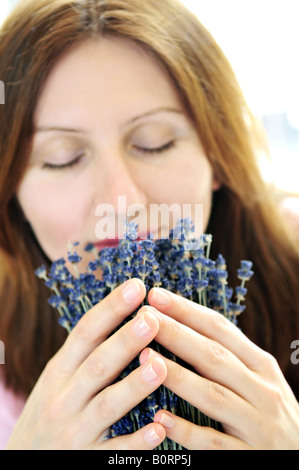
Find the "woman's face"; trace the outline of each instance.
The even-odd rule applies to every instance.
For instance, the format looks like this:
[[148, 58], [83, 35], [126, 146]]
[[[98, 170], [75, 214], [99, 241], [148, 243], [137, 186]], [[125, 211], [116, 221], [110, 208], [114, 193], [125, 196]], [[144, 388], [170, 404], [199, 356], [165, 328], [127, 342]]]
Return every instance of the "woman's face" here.
[[[37, 105], [34, 118], [35, 130], [31, 159], [18, 191], [18, 198], [25, 215], [45, 253], [53, 260], [65, 255], [68, 242], [80, 241], [82, 246], [89, 242], [100, 243], [107, 232], [108, 238], [120, 238], [117, 225], [123, 217], [139, 220], [143, 231], [152, 231], [156, 237], [165, 236], [165, 230], [171, 228], [175, 220], [170, 220], [168, 228], [164, 218], [165, 213], [174, 214], [171, 208], [173, 204], [182, 209], [184, 204], [191, 208], [191, 216], [195, 219], [199, 204], [203, 204], [203, 229], [205, 229], [210, 215], [212, 190], [215, 186], [211, 168], [194, 127], [168, 76], [160, 64], [135, 44], [126, 40], [101, 38], [83, 43], [69, 52], [55, 65], [46, 82]], [[134, 204], [140, 209], [140, 213], [131, 214], [127, 211]], [[157, 207], [163, 208], [163, 217], [156, 218]]]

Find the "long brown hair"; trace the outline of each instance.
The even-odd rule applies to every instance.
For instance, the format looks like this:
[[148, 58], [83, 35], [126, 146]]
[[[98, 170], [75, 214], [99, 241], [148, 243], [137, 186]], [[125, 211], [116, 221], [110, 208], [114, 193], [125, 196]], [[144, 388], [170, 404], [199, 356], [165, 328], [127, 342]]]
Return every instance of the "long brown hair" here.
[[251, 259], [254, 264], [255, 276], [251, 282], [247, 300], [247, 309], [239, 321], [244, 332], [259, 345], [276, 356], [289, 382], [298, 393], [294, 367], [290, 361], [290, 343], [299, 337], [299, 290], [296, 285], [299, 273], [299, 252], [281, 217], [260, 174], [256, 159], [256, 152], [260, 142], [254, 121], [247, 107], [229, 63], [212, 37], [194, 16], [175, 0], [28, 0], [21, 2], [4, 24], [0, 33], [0, 78], [5, 84], [6, 104], [0, 107], [0, 249], [0, 303], [0, 335], [5, 344], [6, 356], [5, 372], [7, 384], [19, 392], [29, 394], [46, 363], [64, 341], [65, 332], [57, 323], [53, 310], [47, 303], [48, 291], [34, 275], [34, 268], [48, 262], [24, 217], [17, 201], [16, 192], [28, 162], [33, 131], [33, 113], [44, 82], [55, 62], [72, 46], [81, 41], [107, 34], [133, 39], [163, 63], [185, 103], [196, 125], [205, 151], [221, 187], [214, 195], [213, 208], [208, 229], [214, 236], [213, 249], [215, 253], [221, 252], [227, 259], [231, 285], [237, 282], [235, 274], [240, 259]]

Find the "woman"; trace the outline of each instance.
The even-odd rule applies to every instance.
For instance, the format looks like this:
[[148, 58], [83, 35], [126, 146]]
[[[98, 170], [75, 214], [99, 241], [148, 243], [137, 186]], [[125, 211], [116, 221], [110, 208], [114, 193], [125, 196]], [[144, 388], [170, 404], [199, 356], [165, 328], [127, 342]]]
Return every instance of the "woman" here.
[[[299, 254], [292, 236], [283, 222], [259, 173], [255, 157], [259, 142], [253, 122], [228, 63], [217, 45], [200, 23], [175, 0], [152, 1], [98, 0], [65, 1], [34, 0], [22, 2], [1, 29], [0, 72], [6, 87], [6, 104], [1, 109], [1, 207], [1, 337], [5, 345], [6, 361], [3, 376], [6, 394], [13, 392], [27, 403], [10, 437], [8, 448], [154, 449], [167, 436], [189, 449], [221, 448], [238, 449], [267, 448], [299, 448], [299, 433], [298, 368], [290, 359], [292, 341], [298, 339], [299, 297], [296, 284], [299, 271]], [[152, 203], [204, 204], [204, 230], [213, 234], [213, 249], [226, 257], [232, 284], [240, 258], [253, 260], [255, 273], [247, 298], [247, 309], [240, 321], [244, 334], [216, 313], [160, 289], [153, 289], [148, 297], [151, 307], [141, 309], [137, 317], [113, 335], [108, 336], [144, 300], [145, 288], [141, 281], [132, 279], [118, 288], [85, 315], [67, 338], [47, 304], [49, 293], [35, 277], [33, 269], [64, 254], [67, 241], [95, 242], [95, 207], [102, 202], [117, 206], [117, 198], [125, 195], [128, 204], [137, 203], [149, 208]], [[106, 429], [162, 383], [223, 424], [224, 433], [194, 425], [163, 411], [158, 412], [153, 423], [130, 435], [105, 440]], [[153, 338], [192, 365], [200, 375], [191, 372], [154, 353], [147, 346]], [[111, 385], [121, 370], [140, 352], [141, 367], [121, 382]]]

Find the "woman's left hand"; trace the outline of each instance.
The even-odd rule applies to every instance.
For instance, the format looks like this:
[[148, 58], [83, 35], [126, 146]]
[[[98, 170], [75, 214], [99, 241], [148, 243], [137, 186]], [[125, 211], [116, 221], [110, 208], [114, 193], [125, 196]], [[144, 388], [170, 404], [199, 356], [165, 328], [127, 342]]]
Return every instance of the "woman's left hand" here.
[[[223, 424], [224, 433], [209, 428], [196, 425], [174, 415], [167, 411], [159, 410], [154, 419], [165, 427], [168, 437], [188, 449], [299, 449], [299, 405], [273, 356], [257, 347], [231, 322], [216, 312], [163, 289], [153, 288], [148, 295], [148, 300], [151, 306], [158, 310], [157, 315], [160, 322], [160, 328], [155, 340], [191, 365], [196, 372], [191, 371], [170, 360], [166, 360], [168, 373], [164, 385], [208, 416]], [[141, 363], [148, 359], [148, 354], [158, 354], [147, 347], [140, 356]]]

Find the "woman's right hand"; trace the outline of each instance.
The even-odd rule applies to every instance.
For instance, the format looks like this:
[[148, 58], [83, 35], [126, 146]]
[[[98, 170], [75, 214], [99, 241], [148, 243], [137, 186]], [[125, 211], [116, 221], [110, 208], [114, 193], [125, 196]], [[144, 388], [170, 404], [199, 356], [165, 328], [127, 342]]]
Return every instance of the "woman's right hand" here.
[[63, 346], [48, 363], [41, 375], [27, 401], [10, 439], [7, 449], [145, 449], [152, 450], [163, 441], [166, 435], [164, 427], [158, 423], [152, 423], [131, 434], [105, 440], [108, 428], [117, 421], [159, 386], [165, 380], [167, 372], [165, 363], [162, 358], [154, 357], [119, 382], [113, 383], [123, 369], [151, 342], [158, 332], [159, 324], [157, 317], [145, 309], [141, 309], [135, 317], [110, 336], [113, 331], [140, 305], [145, 296], [145, 285], [138, 279], [131, 279], [112, 291], [107, 297], [85, 314], [72, 331]]

